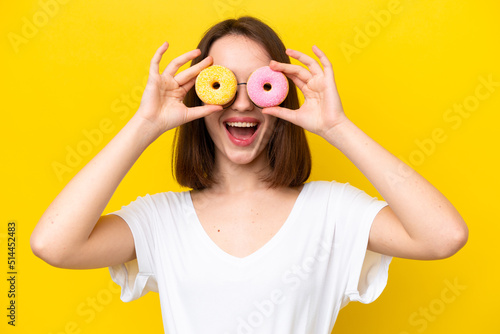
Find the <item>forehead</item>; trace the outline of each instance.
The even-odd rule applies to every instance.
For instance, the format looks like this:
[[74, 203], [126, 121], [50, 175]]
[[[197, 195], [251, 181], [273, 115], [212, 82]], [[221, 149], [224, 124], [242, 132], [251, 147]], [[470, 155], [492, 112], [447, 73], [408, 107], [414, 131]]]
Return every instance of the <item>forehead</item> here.
[[260, 67], [269, 65], [270, 60], [271, 60], [268, 54], [260, 44], [246, 37], [229, 35], [216, 40], [212, 45], [209, 51], [209, 55], [213, 57], [213, 65], [221, 65], [230, 69], [238, 77], [245, 79], [256, 69]]

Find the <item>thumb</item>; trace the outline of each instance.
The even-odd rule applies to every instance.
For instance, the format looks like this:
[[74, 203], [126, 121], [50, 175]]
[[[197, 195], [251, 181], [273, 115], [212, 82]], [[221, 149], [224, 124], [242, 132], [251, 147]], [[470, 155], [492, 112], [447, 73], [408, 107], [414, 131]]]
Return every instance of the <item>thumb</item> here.
[[279, 107], [267, 107], [269, 108], [264, 108], [262, 109], [262, 113], [277, 117], [283, 119], [292, 123], [296, 124], [296, 110], [292, 110], [287, 108]]
[[212, 113], [214, 113], [222, 110], [222, 106], [218, 105], [203, 105], [205, 106], [201, 106], [188, 108], [188, 122], [193, 120], [207, 116]]

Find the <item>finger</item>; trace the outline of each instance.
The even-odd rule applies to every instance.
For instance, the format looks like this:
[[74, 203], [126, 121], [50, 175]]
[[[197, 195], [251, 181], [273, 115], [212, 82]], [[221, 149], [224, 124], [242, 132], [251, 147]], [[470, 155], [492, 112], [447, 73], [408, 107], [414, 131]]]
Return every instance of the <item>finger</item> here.
[[297, 125], [296, 122], [297, 117], [296, 114], [297, 110], [291, 110], [287, 108], [279, 107], [270, 107], [266, 108], [263, 108], [262, 111], [263, 114], [268, 114], [285, 120]]
[[213, 60], [214, 59], [210, 56], [198, 63], [181, 72], [174, 77], [174, 78], [180, 86], [187, 84], [186, 83], [197, 76], [201, 71], [202, 70], [212, 64]]
[[162, 74], [163, 75], [167, 74], [173, 77], [180, 67], [187, 63], [189, 61], [195, 58], [201, 54], [201, 52], [199, 49], [195, 49], [188, 52], [174, 59], [169, 63], [165, 69]]
[[291, 65], [289, 64], [279, 63], [275, 61], [271, 61], [270, 67], [274, 70], [279, 71], [280, 71], [285, 74], [288, 78], [292, 80], [297, 87], [301, 90], [304, 90], [307, 83], [312, 77], [312, 74], [308, 71], [300, 66], [296, 65], [292, 65], [292, 66], [296, 66], [300, 68], [305, 71], [300, 71], [300, 69], [297, 73], [296, 71], [297, 75], [289, 72], [291, 71], [285, 72], [285, 67], [280, 66], [283, 65]]
[[211, 114], [220, 111], [222, 111], [223, 107], [219, 105], [203, 105], [205, 106], [192, 107], [188, 109], [188, 118], [187, 122], [210, 115]]
[[286, 49], [286, 53], [293, 58], [301, 62], [308, 67], [312, 74], [316, 75], [324, 73], [317, 61], [311, 57], [305, 54], [295, 50], [290, 49]]
[[169, 46], [168, 42], [166, 42], [160, 46], [157, 50], [152, 59], [150, 65], [150, 74], [159, 74], [159, 64], [162, 58], [162, 56], [168, 48]]
[[183, 88], [185, 91], [187, 95], [187, 91], [188, 93], [189, 91], [194, 85], [196, 81], [196, 77], [191, 79], [183, 85], [180, 87]]
[[333, 77], [334, 74], [332, 65], [325, 53], [315, 45], [313, 47], [313, 51], [315, 54], [319, 59], [323, 67], [325, 74], [331, 75]]
[[301, 66], [297, 65], [282, 63], [272, 60], [270, 63], [270, 68], [276, 71], [279, 71], [283, 73], [288, 77], [292, 78], [292, 76], [297, 78], [305, 83], [306, 83], [314, 76], [308, 70]]
[[294, 75], [287, 75], [287, 77], [291, 79], [294, 84], [302, 91], [304, 91], [306, 88], [307, 90], [307, 82], [305, 82], [298, 77]]

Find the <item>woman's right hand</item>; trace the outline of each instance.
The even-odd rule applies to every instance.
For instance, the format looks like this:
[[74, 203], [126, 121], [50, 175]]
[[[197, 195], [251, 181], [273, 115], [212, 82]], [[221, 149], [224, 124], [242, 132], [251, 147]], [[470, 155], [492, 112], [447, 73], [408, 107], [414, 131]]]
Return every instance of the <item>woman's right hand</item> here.
[[193, 50], [173, 60], [166, 68], [163, 74], [159, 75], [159, 64], [163, 54], [169, 46], [166, 42], [156, 52], [151, 62], [149, 78], [138, 110], [132, 118], [92, 160], [79, 171], [54, 200], [44, 213], [30, 237], [30, 245], [35, 255], [54, 266], [62, 268], [85, 269], [107, 267], [129, 261], [136, 258], [133, 234], [123, 219], [113, 215], [101, 216], [113, 194], [122, 180], [149, 144], [166, 131], [192, 120], [222, 109], [222, 106], [210, 105], [192, 108], [187, 108], [182, 102], [187, 91], [192, 88], [199, 72], [213, 62], [212, 58], [208, 57], [199, 63], [175, 75], [182, 65], [200, 55], [200, 50]]
[[197, 76], [203, 69], [211, 65], [214, 60], [209, 56], [197, 64], [175, 75], [181, 66], [199, 56], [201, 52], [199, 49], [192, 50], [176, 58], [169, 63], [161, 75], [159, 72], [159, 64], [163, 56], [169, 45], [166, 41], [156, 52], [151, 61], [148, 81], [140, 103], [140, 107], [134, 117], [140, 117], [146, 120], [151, 124], [151, 128], [158, 136], [167, 131], [195, 119], [203, 117], [217, 111], [222, 110], [222, 107], [217, 105], [207, 105], [189, 108], [184, 105], [183, 100], [188, 91], [193, 87]]

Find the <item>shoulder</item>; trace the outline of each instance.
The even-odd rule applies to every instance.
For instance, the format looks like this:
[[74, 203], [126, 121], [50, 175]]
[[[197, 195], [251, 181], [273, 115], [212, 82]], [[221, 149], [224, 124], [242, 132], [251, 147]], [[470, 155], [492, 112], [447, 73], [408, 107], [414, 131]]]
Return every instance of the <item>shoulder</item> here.
[[127, 221], [142, 226], [151, 226], [160, 224], [165, 225], [167, 222], [176, 221], [186, 213], [189, 209], [189, 200], [186, 195], [186, 192], [177, 192], [170, 191], [152, 194], [147, 194], [139, 196], [128, 204], [123, 206], [118, 210], [111, 213], [117, 215]]
[[312, 181], [305, 183], [300, 196], [304, 198], [304, 200], [308, 202], [308, 206], [312, 204], [324, 206], [329, 206], [333, 199], [339, 196], [340, 184], [335, 181], [330, 181], [321, 180], [317, 181]]
[[319, 190], [323, 189], [328, 191], [333, 194], [342, 195], [357, 193], [365, 193], [364, 191], [352, 185], [348, 182], [340, 182], [333, 180], [329, 181], [321, 180], [319, 181], [313, 181], [309, 182], [310, 186], [309, 187], [315, 190]]
[[322, 192], [322, 191], [330, 193], [341, 193], [348, 189], [354, 190], [355, 189], [360, 190], [347, 183], [341, 183], [334, 180], [330, 181], [322, 180], [316, 181], [311, 181], [305, 184], [310, 192], [313, 194], [318, 194]]
[[140, 195], [134, 200], [129, 203], [126, 207], [142, 207], [151, 209], [163, 207], [173, 207], [182, 205], [186, 200], [186, 196], [190, 193], [187, 191], [177, 192], [171, 191], [163, 192], [151, 194]]
[[345, 210], [350, 207], [358, 209], [364, 206], [369, 206], [376, 202], [380, 202], [376, 197], [372, 197], [364, 191], [354, 186], [347, 182], [344, 183], [333, 180], [331, 181], [313, 181], [308, 183], [307, 194], [308, 199], [315, 201], [318, 201], [322, 199], [330, 206], [335, 206], [337, 210]]

